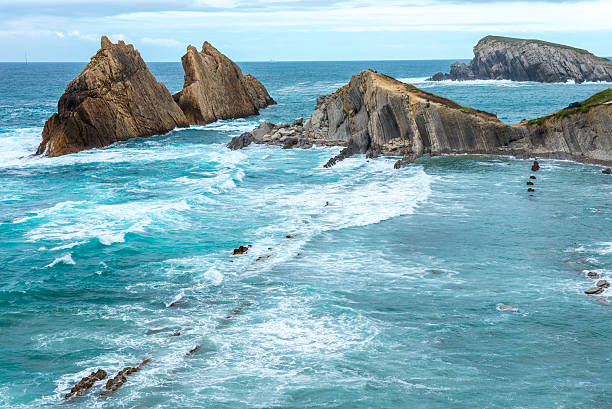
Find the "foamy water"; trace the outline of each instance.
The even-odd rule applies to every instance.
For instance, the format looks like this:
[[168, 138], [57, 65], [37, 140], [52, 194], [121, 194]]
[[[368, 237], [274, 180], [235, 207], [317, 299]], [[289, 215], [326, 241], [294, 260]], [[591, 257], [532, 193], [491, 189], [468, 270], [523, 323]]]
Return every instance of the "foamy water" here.
[[[597, 168], [564, 161], [542, 161], [533, 197], [525, 192], [531, 163], [517, 159], [474, 156], [426, 158], [402, 170], [392, 168], [396, 158], [350, 158], [327, 170], [322, 165], [340, 149], [319, 147], [307, 150], [257, 146], [234, 152], [224, 147], [231, 137], [253, 128], [262, 121], [287, 122], [311, 112], [318, 94], [332, 91], [360, 69], [373, 68], [478, 108], [487, 108], [510, 120], [556, 110], [557, 106], [588, 96], [602, 84], [430, 84], [412, 80], [446, 69], [448, 62], [359, 62], [350, 63], [289, 63], [245, 65], [266, 85], [279, 104], [262, 111], [261, 117], [225, 121], [56, 158], [33, 157], [43, 124], [68, 80], [83, 67], [68, 65], [51, 76], [48, 66], [35, 66], [22, 81], [45, 78], [46, 89], [28, 95], [29, 86], [19, 97], [37, 106], [30, 117], [11, 109], [17, 102], [4, 103], [0, 129], [0, 268], [0, 407], [34, 408], [59, 406], [72, 385], [100, 367], [113, 377], [120, 369], [153, 359], [111, 396], [100, 397], [106, 378], [69, 405], [76, 407], [200, 407], [223, 408], [254, 407], [455, 407], [605, 407], [608, 399], [610, 308], [611, 288], [594, 298], [583, 293], [601, 279], [612, 280], [612, 208], [609, 201], [612, 181]], [[181, 89], [180, 65], [151, 65], [155, 75], [173, 89]], [[239, 245], [250, 246], [244, 255], [232, 255]]]

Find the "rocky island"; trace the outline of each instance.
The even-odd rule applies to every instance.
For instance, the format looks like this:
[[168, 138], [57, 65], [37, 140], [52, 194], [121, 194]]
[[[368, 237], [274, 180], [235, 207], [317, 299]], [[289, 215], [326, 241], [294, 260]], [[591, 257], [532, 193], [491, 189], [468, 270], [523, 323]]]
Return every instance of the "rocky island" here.
[[578, 83], [589, 81], [595, 82], [600, 81], [608, 82], [612, 81], [612, 61], [595, 55], [585, 50], [563, 45], [537, 40], [524, 39], [496, 36], [488, 36], [481, 39], [474, 48], [474, 58], [468, 64], [456, 62], [452, 63], [448, 74], [438, 73], [431, 77], [432, 81], [453, 80], [458, 81], [479, 79], [548, 82], [566, 82], [572, 80]]
[[135, 137], [145, 137], [165, 133], [175, 128], [188, 126], [187, 119], [164, 85], [158, 82], [151, 73], [140, 55], [131, 44], [127, 45], [122, 40], [113, 45], [107, 37], [102, 37], [100, 49], [78, 76], [68, 84], [58, 103], [58, 113], [52, 115], [45, 124], [37, 154], [56, 156], [78, 152], [85, 149], [98, 148]]
[[157, 81], [133, 45], [120, 41], [114, 45], [105, 35], [101, 40], [101, 48], [77, 77], [68, 84], [58, 103], [58, 111], [46, 121], [37, 153], [53, 157], [106, 146], [135, 137], [147, 137], [166, 133], [175, 128], [187, 127], [191, 124], [205, 124], [216, 120], [256, 115], [259, 109], [274, 103], [264, 86], [253, 75], [243, 75], [239, 67], [209, 44], [205, 43], [201, 54], [191, 45], [182, 60], [185, 71], [185, 88], [173, 97], [164, 85]]
[[512, 155], [520, 157], [545, 157], [606, 164], [612, 163], [612, 88], [602, 92], [575, 106], [545, 117], [512, 125], [504, 124], [493, 114], [460, 105], [448, 99], [429, 93], [385, 75], [366, 70], [352, 77], [349, 83], [331, 95], [319, 97], [313, 115], [305, 121], [298, 117], [293, 123], [277, 125], [264, 123], [254, 130], [233, 139], [227, 146], [231, 149], [239, 149], [254, 143], [280, 145], [286, 148], [299, 147], [308, 148], [314, 145], [339, 146], [345, 147], [338, 156], [330, 159], [326, 166], [331, 166], [346, 157], [359, 153], [374, 157], [380, 155], [401, 156], [395, 167], [401, 167], [424, 155], [461, 154], [468, 153]]
[[185, 73], [183, 90], [173, 96], [185, 114], [191, 125], [204, 125], [220, 119], [230, 119], [258, 115], [260, 109], [276, 103], [270, 96], [264, 86], [253, 75], [244, 75], [238, 66], [209, 43], [205, 41], [200, 52], [193, 46], [188, 46], [187, 52], [182, 58], [182, 63]]

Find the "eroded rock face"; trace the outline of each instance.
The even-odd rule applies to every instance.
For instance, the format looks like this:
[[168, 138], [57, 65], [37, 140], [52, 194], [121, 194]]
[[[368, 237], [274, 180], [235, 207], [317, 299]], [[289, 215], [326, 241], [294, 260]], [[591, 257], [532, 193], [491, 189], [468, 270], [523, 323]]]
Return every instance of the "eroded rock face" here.
[[125, 44], [122, 40], [113, 45], [107, 37], [102, 37], [100, 49], [83, 70], [67, 87], [58, 104], [58, 113], [52, 115], [45, 124], [42, 136], [43, 140], [36, 153], [57, 156], [78, 152], [85, 149], [104, 147], [113, 143], [135, 137], [146, 137], [165, 133], [175, 128], [188, 126], [185, 116], [164, 85], [157, 81], [148, 69], [137, 50], [130, 44]]
[[275, 103], [263, 85], [252, 75], [244, 75], [238, 66], [209, 43], [205, 41], [200, 52], [193, 46], [189, 46], [186, 53], [182, 58], [182, 62], [185, 73], [185, 80], [183, 90], [173, 96], [175, 100], [184, 112], [190, 124], [195, 125], [204, 125], [220, 119], [227, 119], [245, 117], [259, 114], [259, 110]]
[[612, 81], [612, 61], [592, 54], [587, 51], [559, 44], [550, 43], [538, 40], [531, 40], [494, 36], [487, 36], [480, 40], [474, 48], [474, 59], [468, 64], [455, 62], [451, 65], [449, 74], [438, 73], [429, 79], [434, 81], [447, 80], [504, 79], [519, 81], [562, 82], [572, 80], [578, 83], [589, 81]]
[[285, 148], [307, 148], [316, 145], [345, 147], [338, 156], [330, 159], [326, 166], [332, 166], [339, 161], [354, 154], [365, 152], [369, 158], [383, 155], [404, 157], [396, 164], [397, 168], [407, 165], [422, 155], [460, 154], [469, 153], [513, 155], [519, 157], [543, 157], [575, 160], [596, 163], [612, 163], [612, 103], [612, 90], [604, 91], [583, 102], [580, 108], [569, 108], [539, 119], [511, 126], [499, 121], [495, 115], [460, 105], [450, 100], [424, 91], [384, 75], [367, 70], [353, 76], [349, 83], [333, 94], [319, 97], [313, 114], [301, 125], [301, 121], [278, 125], [264, 123], [254, 130], [232, 140], [227, 147], [238, 149], [253, 143], [279, 145]]

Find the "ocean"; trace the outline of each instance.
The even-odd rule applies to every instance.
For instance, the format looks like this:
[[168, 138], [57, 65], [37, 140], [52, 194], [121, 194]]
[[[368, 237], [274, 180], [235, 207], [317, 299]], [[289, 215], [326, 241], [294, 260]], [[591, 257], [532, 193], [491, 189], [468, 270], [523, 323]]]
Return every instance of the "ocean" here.
[[[312, 113], [317, 96], [335, 91], [362, 69], [371, 68], [468, 106], [496, 113], [508, 124], [550, 113], [611, 86], [607, 84], [546, 84], [506, 81], [426, 82], [428, 75], [447, 70], [451, 61], [241, 62], [242, 71], [256, 75], [278, 103], [255, 117], [224, 121], [55, 158], [34, 157], [44, 122], [55, 111], [66, 84], [82, 70], [84, 63], [0, 63], [0, 408], [41, 408], [60, 406], [71, 387], [90, 372], [104, 368], [112, 378], [120, 369], [152, 359], [112, 395], [99, 395], [106, 379], [69, 404], [72, 408], [134, 408], [601, 408], [610, 406], [612, 307], [583, 292], [595, 283], [584, 274], [591, 270], [603, 278], [612, 279], [612, 177], [601, 174], [602, 167], [542, 159], [533, 196], [526, 191], [531, 162], [507, 157], [469, 156], [422, 158], [405, 169], [394, 170], [395, 158], [352, 157], [327, 170], [322, 166], [340, 148], [286, 149], [256, 145], [240, 151], [227, 150], [226, 142], [263, 121], [286, 122]], [[149, 63], [150, 71], [174, 93], [182, 88], [183, 74], [180, 63]], [[245, 255], [233, 255], [234, 247], [252, 245]]]

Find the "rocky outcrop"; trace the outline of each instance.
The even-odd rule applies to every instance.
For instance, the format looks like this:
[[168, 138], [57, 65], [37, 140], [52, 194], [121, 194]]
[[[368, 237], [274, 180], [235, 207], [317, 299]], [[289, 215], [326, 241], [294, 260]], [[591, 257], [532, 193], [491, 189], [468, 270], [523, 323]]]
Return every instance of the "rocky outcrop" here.
[[92, 148], [98, 148], [135, 137], [145, 137], [165, 133], [177, 127], [186, 127], [188, 123], [183, 113], [164, 85], [156, 81], [138, 52], [132, 45], [120, 41], [116, 44], [111, 43], [107, 37], [102, 37], [100, 49], [79, 75], [69, 83], [58, 104], [58, 113], [53, 114], [46, 122], [42, 135], [43, 139], [36, 153], [51, 156], [58, 156]]
[[612, 89], [597, 94], [581, 104], [580, 108], [569, 108], [546, 117], [511, 126], [503, 123], [493, 114], [462, 106], [450, 100], [431, 94], [382, 74], [368, 70], [352, 77], [349, 83], [331, 95], [319, 97], [313, 115], [304, 122], [277, 125], [264, 123], [254, 130], [232, 140], [227, 146], [236, 150], [254, 143], [278, 145], [288, 148], [296, 147], [307, 148], [314, 145], [339, 146], [345, 147], [338, 156], [331, 159], [326, 166], [331, 166], [340, 160], [357, 153], [364, 153], [371, 157], [383, 155], [404, 157], [396, 165], [401, 168], [423, 155], [458, 154], [471, 153], [514, 155], [520, 157], [543, 157], [569, 159], [597, 163], [612, 163]]
[[451, 65], [449, 74], [438, 73], [429, 79], [436, 81], [447, 80], [502, 79], [518, 81], [559, 82], [566, 82], [570, 80], [580, 83], [587, 81], [612, 81], [612, 61], [602, 57], [598, 57], [585, 50], [538, 40], [531, 40], [494, 36], [487, 36], [480, 40], [474, 48], [474, 59], [468, 64], [455, 62]]
[[183, 90], [173, 96], [175, 100], [184, 112], [190, 124], [195, 125], [203, 125], [221, 119], [227, 119], [251, 116], [259, 114], [259, 110], [275, 103], [263, 85], [253, 75], [244, 75], [238, 66], [209, 43], [205, 41], [200, 52], [193, 46], [189, 46], [186, 53], [182, 58], [182, 62], [185, 73], [185, 80]]

